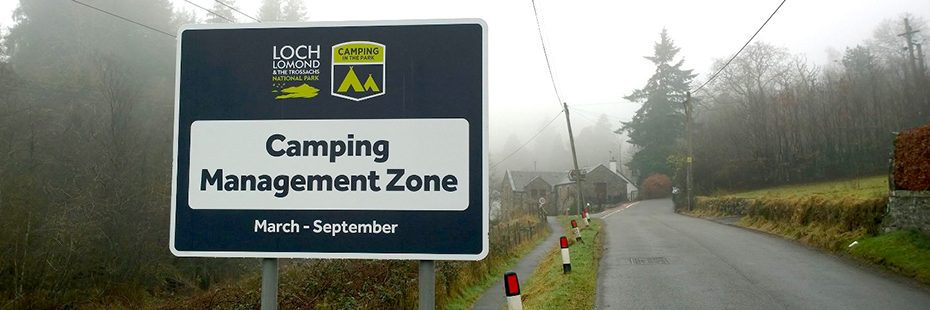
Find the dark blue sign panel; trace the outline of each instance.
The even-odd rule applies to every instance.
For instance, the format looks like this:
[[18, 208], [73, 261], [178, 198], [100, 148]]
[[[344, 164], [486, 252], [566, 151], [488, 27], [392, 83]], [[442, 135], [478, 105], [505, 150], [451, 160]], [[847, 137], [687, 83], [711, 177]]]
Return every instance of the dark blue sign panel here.
[[488, 252], [487, 47], [486, 26], [482, 20], [442, 20], [434, 21], [193, 26], [182, 29], [179, 36], [170, 248], [176, 256], [233, 257], [269, 257], [479, 260]]

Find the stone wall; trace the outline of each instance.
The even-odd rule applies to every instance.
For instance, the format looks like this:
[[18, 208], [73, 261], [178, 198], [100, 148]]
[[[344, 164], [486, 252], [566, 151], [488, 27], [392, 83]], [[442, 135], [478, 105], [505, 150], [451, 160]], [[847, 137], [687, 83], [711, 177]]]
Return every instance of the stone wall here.
[[883, 222], [884, 229], [887, 231], [901, 229], [913, 229], [921, 231], [925, 234], [930, 235], [930, 191], [912, 191], [896, 190], [891, 192], [887, 206], [886, 215]]

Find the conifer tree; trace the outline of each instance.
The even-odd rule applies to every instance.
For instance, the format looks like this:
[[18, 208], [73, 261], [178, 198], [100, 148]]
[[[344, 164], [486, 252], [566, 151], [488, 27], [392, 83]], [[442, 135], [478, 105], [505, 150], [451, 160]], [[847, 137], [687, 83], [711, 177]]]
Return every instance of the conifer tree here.
[[269, 22], [280, 21], [282, 20], [281, 13], [281, 0], [263, 0], [262, 4], [259, 10], [259, 19], [263, 22]]
[[655, 72], [643, 88], [635, 90], [624, 98], [632, 102], [643, 103], [631, 121], [623, 123], [617, 133], [628, 132], [629, 142], [639, 148], [628, 165], [632, 170], [638, 173], [640, 181], [653, 174], [672, 175], [672, 169], [668, 163], [669, 156], [675, 154], [679, 139], [684, 136], [684, 122], [683, 103], [692, 80], [695, 76], [691, 70], [682, 69], [683, 59], [676, 61], [676, 55], [680, 50], [668, 35], [664, 28], [660, 34], [660, 40], [654, 44], [654, 55], [645, 57], [656, 66]]
[[287, 21], [302, 21], [306, 20], [307, 16], [307, 10], [304, 4], [303, 0], [287, 0], [284, 5], [282, 12], [282, 20]]
[[208, 13], [208, 16], [206, 20], [207, 23], [227, 23], [231, 21], [236, 23], [236, 17], [230, 7], [236, 7], [235, 0], [220, 0], [224, 2], [222, 4], [216, 1], [215, 0], [213, 6], [211, 9], [212, 13]]

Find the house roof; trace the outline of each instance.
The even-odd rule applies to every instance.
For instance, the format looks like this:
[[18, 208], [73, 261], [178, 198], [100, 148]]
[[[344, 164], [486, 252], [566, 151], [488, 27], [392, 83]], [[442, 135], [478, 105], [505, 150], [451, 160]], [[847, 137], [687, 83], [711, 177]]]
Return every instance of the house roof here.
[[608, 171], [610, 171], [615, 174], [621, 178], [630, 186], [636, 187], [635, 183], [633, 182], [627, 177], [622, 173], [619, 171], [613, 171], [607, 166], [603, 164], [599, 164], [591, 168], [585, 168], [589, 170], [586, 171], [591, 171], [599, 166], [603, 166], [603, 167], [607, 168]]
[[508, 170], [507, 174], [511, 187], [512, 191], [522, 191], [524, 187], [536, 178], [540, 178], [551, 186], [554, 186], [561, 183], [563, 179], [566, 181], [568, 180], [568, 172], [536, 171], [514, 171]]
[[604, 164], [597, 164], [597, 165], [581, 168], [583, 169], [588, 172], [589, 172], [593, 171], [599, 167], [603, 167], [608, 171], [620, 177], [625, 183], [626, 181], [627, 186], [631, 186], [636, 189], [636, 184], [624, 175], [620, 171], [616, 171], [610, 170], [610, 167]]
[[628, 184], [626, 185], [633, 187], [635, 190], [637, 187], [637, 185], [624, 175], [618, 171], [619, 172], [614, 172], [618, 175]]
[[[513, 191], [522, 191], [525, 186], [537, 178], [541, 178], [547, 183], [552, 186], [571, 184], [575, 183], [568, 178], [568, 172], [538, 171], [517, 171], [507, 170], [507, 177]], [[606, 164], [598, 164], [598, 165], [582, 168], [586, 171], [590, 172], [599, 167], [603, 167], [607, 170], [623, 179], [629, 186], [635, 187], [635, 183], [618, 171], [612, 171]]]

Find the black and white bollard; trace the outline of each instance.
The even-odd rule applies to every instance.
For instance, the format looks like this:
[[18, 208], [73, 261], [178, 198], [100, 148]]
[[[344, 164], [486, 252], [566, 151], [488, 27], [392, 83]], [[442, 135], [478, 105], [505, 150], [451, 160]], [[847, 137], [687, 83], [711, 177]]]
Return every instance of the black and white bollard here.
[[509, 310], [523, 310], [522, 304], [520, 288], [518, 278], [515, 272], [507, 272], [504, 276], [505, 293]]
[[561, 254], [563, 265], [563, 274], [567, 274], [571, 272], [570, 254], [568, 244], [567, 238], [563, 235], [560, 239]]
[[583, 242], [582, 240], [582, 236], [579, 228], [578, 227], [576, 220], [571, 220], [571, 225], [576, 238], [576, 241], [580, 241]]

